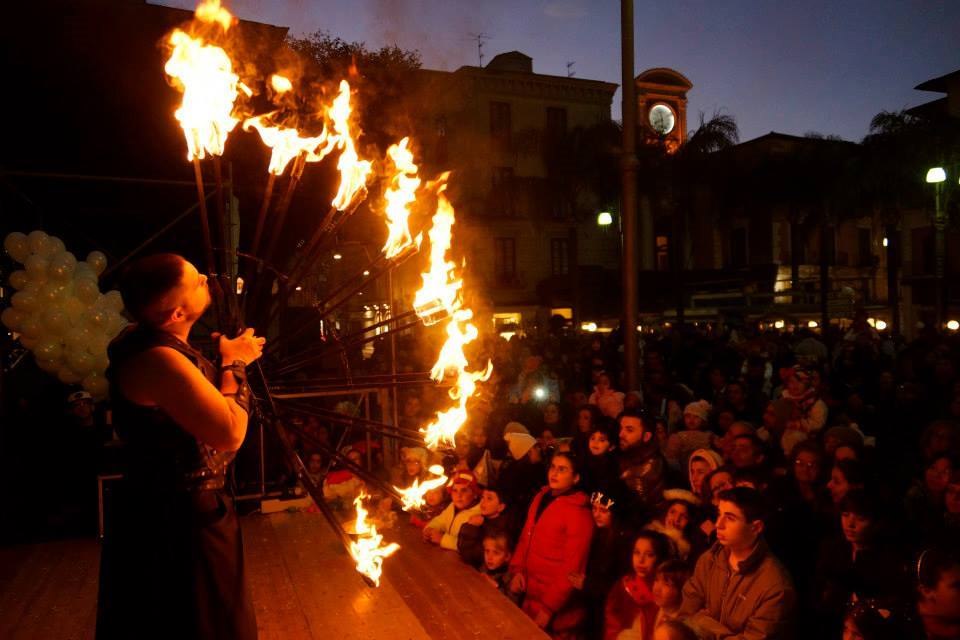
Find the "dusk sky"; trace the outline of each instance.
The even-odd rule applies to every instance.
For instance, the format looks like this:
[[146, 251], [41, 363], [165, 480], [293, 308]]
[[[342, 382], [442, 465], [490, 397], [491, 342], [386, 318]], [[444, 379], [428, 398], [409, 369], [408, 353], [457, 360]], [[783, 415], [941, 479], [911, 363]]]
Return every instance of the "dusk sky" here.
[[[695, 86], [689, 94], [688, 125], [695, 128], [700, 110], [709, 115], [719, 108], [736, 117], [743, 141], [774, 131], [799, 135], [813, 131], [858, 141], [866, 134], [871, 118], [881, 110], [899, 110], [942, 96], [913, 90], [918, 83], [960, 68], [960, 0], [680, 0], [655, 2], [635, 0], [636, 73], [651, 67], [668, 66], [686, 75]], [[225, 4], [241, 18], [287, 26], [295, 36], [322, 29], [348, 40], [364, 40], [371, 49], [388, 44], [421, 51], [424, 67], [448, 70], [477, 62], [477, 47], [470, 34], [485, 33], [491, 37], [485, 44], [486, 61], [499, 52], [519, 50], [533, 57], [535, 72], [566, 76], [568, 61], [575, 61], [575, 76], [620, 83], [619, 2], [610, 0], [225, 0]], [[192, 9], [194, 0], [165, 0], [159, 3]], [[615, 98], [613, 118], [620, 119], [620, 93]]]

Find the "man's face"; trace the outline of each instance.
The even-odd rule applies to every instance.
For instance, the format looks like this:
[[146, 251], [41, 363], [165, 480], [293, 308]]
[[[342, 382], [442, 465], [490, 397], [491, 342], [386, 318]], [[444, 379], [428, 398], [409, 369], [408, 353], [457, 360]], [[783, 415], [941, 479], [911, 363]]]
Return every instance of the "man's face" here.
[[491, 538], [488, 538], [483, 541], [484, 563], [487, 569], [491, 571], [497, 570], [510, 560], [510, 555], [503, 541]]
[[181, 307], [186, 321], [193, 322], [200, 318], [211, 302], [211, 297], [208, 286], [207, 276], [199, 273], [195, 266], [184, 260], [184, 268], [179, 286], [172, 292], [175, 296], [172, 307]]
[[318, 454], [312, 454], [309, 459], [308, 464], [308, 468], [309, 472], [315, 474], [320, 472], [323, 468], [323, 464], [322, 457]]
[[632, 416], [623, 416], [620, 421], [620, 431], [619, 436], [621, 449], [626, 449], [645, 441], [649, 440], [649, 436], [645, 438], [645, 432], [643, 422], [640, 418]]
[[794, 463], [794, 473], [797, 481], [803, 484], [813, 484], [817, 479], [819, 474], [820, 466], [819, 456], [812, 452], [808, 451], [801, 451], [796, 456]]
[[862, 545], [866, 543], [869, 529], [871, 524], [870, 519], [858, 514], [851, 512], [841, 512], [841, 525], [844, 536], [849, 543], [856, 545]]
[[472, 487], [467, 484], [455, 484], [450, 488], [451, 500], [456, 509], [464, 509], [470, 507], [476, 500], [476, 495]]
[[496, 491], [484, 490], [481, 496], [480, 505], [480, 513], [485, 517], [496, 517], [504, 510], [505, 506], [500, 500]]
[[753, 546], [763, 526], [758, 522], [751, 523], [747, 521], [742, 511], [736, 504], [720, 499], [718, 507], [719, 513], [716, 524], [717, 539], [724, 547], [740, 550]]
[[607, 453], [611, 447], [611, 443], [606, 434], [601, 431], [595, 431], [590, 436], [588, 443], [588, 447], [592, 455], [598, 456]]
[[754, 444], [750, 438], [744, 437], [737, 437], [733, 442], [731, 449], [731, 462], [739, 469], [749, 467], [757, 464], [761, 461], [762, 457], [756, 450]]
[[948, 621], [954, 624], [960, 622], [960, 566], [956, 565], [942, 572], [941, 576], [935, 587], [931, 589], [921, 588], [923, 597], [919, 607], [922, 616], [936, 616], [946, 622]]

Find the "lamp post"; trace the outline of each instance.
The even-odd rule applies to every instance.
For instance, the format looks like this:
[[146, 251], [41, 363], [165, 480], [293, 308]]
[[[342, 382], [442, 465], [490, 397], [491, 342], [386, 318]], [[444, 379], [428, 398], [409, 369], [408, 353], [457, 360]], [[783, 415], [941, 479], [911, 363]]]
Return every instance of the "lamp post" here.
[[935, 193], [934, 232], [934, 247], [935, 261], [934, 268], [935, 290], [935, 314], [937, 330], [941, 329], [947, 314], [946, 309], [948, 298], [946, 291], [945, 267], [946, 257], [946, 239], [945, 235], [946, 217], [942, 205], [942, 192], [946, 177], [946, 171], [941, 167], [934, 167], [929, 169], [926, 175], [926, 183], [934, 185]]
[[638, 263], [636, 247], [637, 229], [637, 183], [636, 130], [637, 110], [634, 74], [634, 21], [633, 0], [621, 0], [622, 113], [623, 125], [621, 171], [621, 209], [623, 253], [623, 271], [622, 282], [623, 290], [622, 335], [624, 347], [625, 381], [625, 391], [637, 390], [637, 337], [635, 329], [638, 309]]

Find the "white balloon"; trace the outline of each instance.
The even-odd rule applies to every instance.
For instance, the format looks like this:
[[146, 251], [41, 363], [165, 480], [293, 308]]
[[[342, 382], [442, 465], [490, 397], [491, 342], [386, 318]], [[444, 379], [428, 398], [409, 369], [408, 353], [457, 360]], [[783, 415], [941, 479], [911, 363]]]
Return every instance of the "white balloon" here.
[[55, 255], [62, 252], [66, 251], [64, 242], [57, 236], [49, 236], [50, 243], [52, 248], [52, 254]]
[[37, 309], [40, 305], [40, 298], [36, 292], [29, 290], [23, 290], [14, 294], [11, 299], [12, 305], [16, 308], [25, 312], [29, 312]]
[[110, 323], [110, 313], [106, 310], [97, 306], [91, 306], [86, 312], [83, 317], [83, 322], [95, 333], [105, 333]]
[[98, 298], [100, 294], [98, 285], [96, 281], [84, 278], [74, 280], [74, 295], [83, 303], [89, 305], [94, 303]]
[[72, 277], [77, 265], [76, 257], [72, 253], [64, 251], [53, 255], [49, 258], [48, 272], [50, 277], [57, 280], [68, 280]]
[[26, 271], [31, 279], [42, 280], [46, 280], [48, 273], [47, 271], [49, 263], [46, 257], [34, 254], [27, 258], [25, 264]]
[[76, 326], [81, 324], [83, 314], [86, 310], [87, 306], [74, 296], [70, 295], [63, 300], [62, 307], [64, 312], [67, 316], [71, 325]]
[[29, 275], [23, 269], [12, 272], [9, 278], [9, 284], [15, 289], [19, 290], [24, 288], [30, 281]]
[[62, 344], [59, 338], [54, 336], [44, 335], [37, 343], [33, 350], [35, 356], [38, 360], [57, 361], [57, 369], [59, 368], [60, 360], [63, 353], [63, 349]]
[[33, 230], [27, 237], [29, 247], [32, 254], [44, 257], [48, 255], [54, 247], [54, 244], [50, 242], [49, 236], [41, 230]]
[[20, 232], [13, 232], [8, 234], [4, 240], [4, 247], [7, 253], [17, 262], [23, 263], [30, 253], [29, 243], [26, 235]]
[[53, 281], [48, 283], [41, 288], [39, 292], [39, 296], [41, 307], [54, 306], [60, 307], [70, 292], [66, 283]]
[[18, 331], [23, 321], [27, 316], [26, 312], [12, 307], [9, 307], [0, 314], [0, 321], [8, 328], [13, 331]]
[[98, 276], [104, 271], [107, 265], [107, 259], [106, 255], [99, 251], [92, 251], [87, 256], [86, 261], [93, 269]]
[[90, 329], [82, 325], [69, 329], [63, 337], [69, 351], [74, 352], [85, 352], [90, 342], [92, 335]]
[[94, 357], [85, 350], [77, 350], [69, 349], [66, 353], [66, 362], [74, 372], [80, 375], [85, 375], [92, 371], [94, 366]]
[[96, 353], [100, 351], [105, 351], [112, 337], [113, 336], [107, 336], [106, 333], [101, 331], [102, 332], [93, 332], [88, 342], [87, 350], [91, 353]]
[[83, 377], [74, 371], [67, 365], [62, 365], [57, 372], [58, 379], [65, 384], [72, 385], [80, 383], [82, 381]]
[[77, 279], [84, 278], [96, 281], [98, 280], [98, 275], [90, 265], [86, 261], [81, 261], [77, 263], [74, 273], [74, 278]]
[[50, 373], [57, 373], [61, 366], [59, 360], [53, 359], [44, 359], [39, 357], [35, 356], [38, 367], [44, 371]]
[[55, 336], [62, 336], [70, 327], [70, 321], [64, 310], [59, 306], [54, 306], [43, 310], [41, 317], [41, 321], [45, 331], [48, 335]]
[[109, 388], [109, 383], [105, 377], [96, 373], [91, 373], [83, 378], [83, 386], [92, 396], [99, 398], [105, 397], [107, 395]]
[[109, 358], [106, 351], [92, 355], [94, 359], [93, 371], [104, 372], [109, 365]]
[[24, 318], [20, 325], [20, 332], [29, 337], [39, 339], [43, 333], [43, 327], [41, 323], [39, 314], [33, 313]]
[[110, 290], [103, 295], [104, 303], [107, 309], [119, 313], [124, 309], [124, 304], [121, 293], [117, 290]]

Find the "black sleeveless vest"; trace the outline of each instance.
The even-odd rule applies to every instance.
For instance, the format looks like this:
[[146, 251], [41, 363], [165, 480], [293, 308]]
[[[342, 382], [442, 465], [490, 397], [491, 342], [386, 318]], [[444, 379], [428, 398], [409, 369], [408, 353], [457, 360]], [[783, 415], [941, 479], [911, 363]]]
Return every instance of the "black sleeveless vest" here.
[[117, 433], [127, 447], [127, 482], [141, 490], [151, 492], [214, 490], [224, 488], [226, 470], [236, 452], [220, 452], [198, 440], [182, 428], [160, 408], [135, 404], [124, 396], [116, 379], [118, 373], [130, 359], [151, 348], [163, 346], [174, 349], [189, 359], [213, 385], [218, 386], [216, 367], [198, 351], [169, 333], [132, 325], [112, 342], [108, 350], [110, 365], [105, 373], [110, 383], [114, 422]]

